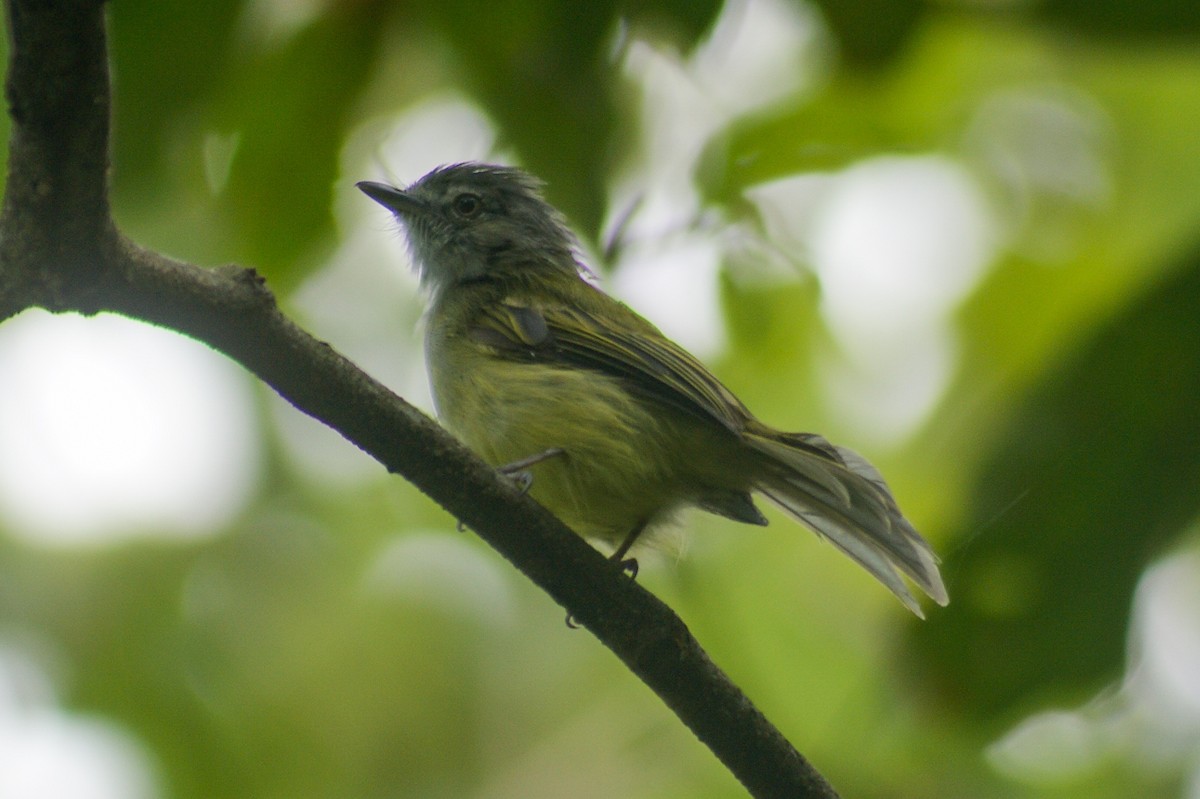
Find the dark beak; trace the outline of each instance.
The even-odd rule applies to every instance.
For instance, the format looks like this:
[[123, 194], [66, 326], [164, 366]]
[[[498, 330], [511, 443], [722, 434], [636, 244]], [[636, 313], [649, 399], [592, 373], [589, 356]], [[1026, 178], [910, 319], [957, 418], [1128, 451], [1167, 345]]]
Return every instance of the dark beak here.
[[424, 203], [398, 188], [381, 183], [369, 181], [360, 181], [355, 185], [370, 198], [383, 206], [395, 214], [402, 215], [419, 214], [425, 212], [427, 209]]

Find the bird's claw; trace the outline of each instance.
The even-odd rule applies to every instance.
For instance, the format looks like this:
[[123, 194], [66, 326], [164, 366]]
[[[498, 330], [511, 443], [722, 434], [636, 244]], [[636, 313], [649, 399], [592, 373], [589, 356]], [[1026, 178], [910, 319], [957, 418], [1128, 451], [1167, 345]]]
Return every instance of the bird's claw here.
[[[636, 581], [639, 570], [639, 564], [636, 558], [627, 558], [625, 559], [609, 559], [614, 563], [620, 567], [622, 573], [628, 574], [630, 581]], [[575, 621], [573, 614], [568, 613], [565, 618], [565, 624], [570, 629], [577, 629], [581, 626]]]
[[519, 491], [522, 495], [527, 493], [531, 487], [534, 479], [531, 471], [527, 469], [505, 473], [514, 483]]

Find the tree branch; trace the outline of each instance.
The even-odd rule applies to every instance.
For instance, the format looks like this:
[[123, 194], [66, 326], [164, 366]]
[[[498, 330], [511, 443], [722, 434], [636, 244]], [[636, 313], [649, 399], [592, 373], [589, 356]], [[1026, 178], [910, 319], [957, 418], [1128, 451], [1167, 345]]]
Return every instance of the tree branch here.
[[475, 531], [591, 631], [643, 680], [757, 797], [834, 797], [832, 788], [709, 659], [679, 617], [534, 502], [519, 493], [436, 424], [329, 347], [301, 330], [280, 312], [270, 291], [253, 271], [235, 267], [207, 270], [150, 253], [124, 238], [110, 218], [107, 181], [110, 102], [102, 3], [91, 0], [8, 0], [10, 63], [6, 88], [12, 126], [7, 187], [0, 222], [0, 321], [29, 307], [88, 313], [111, 311], [175, 330], [208, 344], [243, 365], [300, 410], [329, 425], [395, 473], [405, 477]]

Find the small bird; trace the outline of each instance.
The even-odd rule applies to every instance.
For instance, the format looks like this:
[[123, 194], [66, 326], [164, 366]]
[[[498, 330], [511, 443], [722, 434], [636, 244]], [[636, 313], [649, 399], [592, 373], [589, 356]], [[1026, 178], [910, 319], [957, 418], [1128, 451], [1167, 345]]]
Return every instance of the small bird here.
[[636, 570], [636, 562], [623, 560], [636, 541], [689, 505], [751, 525], [768, 524], [751, 497], [759, 493], [862, 565], [919, 617], [924, 614], [901, 575], [905, 575], [941, 606], [949, 600], [931, 548], [902, 514], [880, 473], [859, 455], [816, 434], [781, 432], [761, 422], [704, 366], [637, 313], [588, 282], [576, 240], [560, 214], [541, 195], [541, 182], [517, 168], [474, 163], [440, 166], [405, 189], [365, 180], [356, 186], [395, 215], [404, 228], [422, 287], [428, 295], [425, 350], [436, 411], [445, 425], [487, 462], [510, 473], [532, 474], [530, 494], [576, 532], [614, 547], [613, 559]]

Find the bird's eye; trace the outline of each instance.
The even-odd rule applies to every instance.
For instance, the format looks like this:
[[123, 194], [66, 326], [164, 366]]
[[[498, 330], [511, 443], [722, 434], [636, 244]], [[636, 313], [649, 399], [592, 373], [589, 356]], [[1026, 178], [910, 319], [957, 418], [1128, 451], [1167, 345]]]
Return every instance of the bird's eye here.
[[482, 202], [478, 195], [471, 193], [462, 193], [455, 197], [453, 201], [453, 209], [456, 214], [464, 218], [470, 218], [476, 216], [482, 209]]

